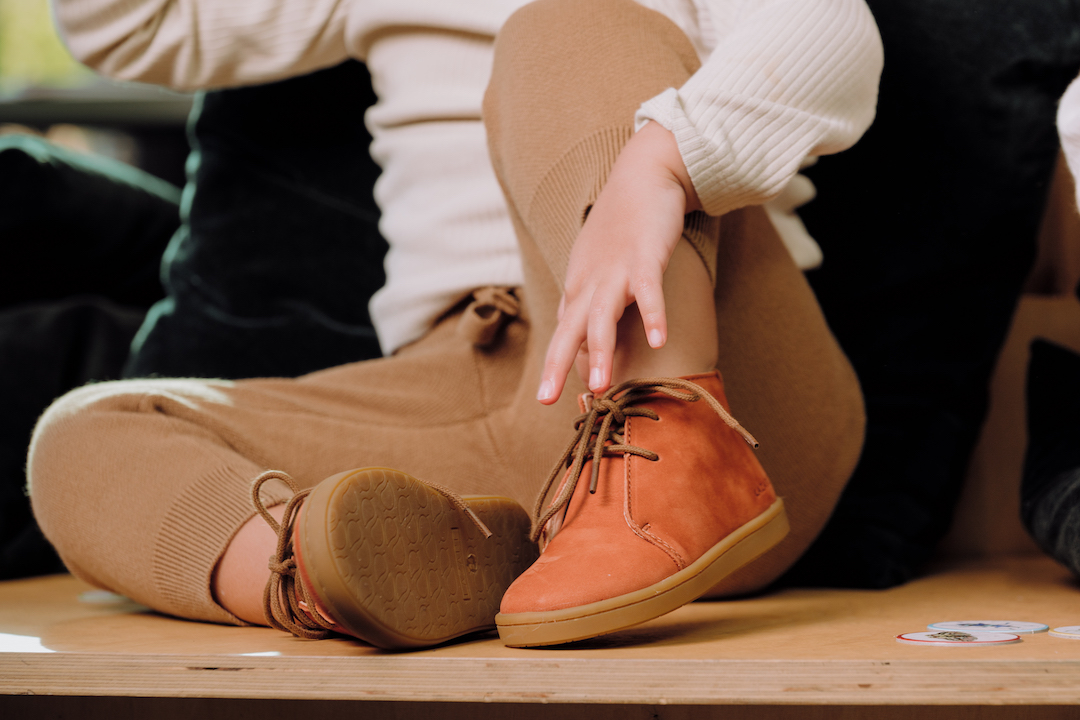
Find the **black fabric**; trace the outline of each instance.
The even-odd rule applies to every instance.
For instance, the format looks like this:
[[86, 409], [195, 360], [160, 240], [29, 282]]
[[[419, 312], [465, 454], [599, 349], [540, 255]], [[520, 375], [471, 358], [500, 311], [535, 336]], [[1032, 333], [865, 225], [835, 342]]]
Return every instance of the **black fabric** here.
[[1080, 357], [1074, 351], [1039, 338], [1032, 343], [1027, 377], [1026, 394], [1028, 444], [1025, 456], [1022, 511], [1025, 521], [1029, 520], [1033, 504], [1046, 490], [1053, 478], [1065, 471], [1080, 467]]
[[950, 524], [965, 471], [986, 412], [989, 378], [1034, 255], [1036, 233], [1058, 147], [1054, 123], [1057, 101], [1080, 68], [1080, 15], [1076, 1], [1050, 0], [1016, 3], [1004, 0], [868, 0], [884, 38], [885, 58], [877, 122], [854, 149], [823, 160], [808, 173], [819, 188], [819, 197], [799, 212], [824, 251], [824, 267], [808, 275], [829, 321], [859, 375], [867, 401], [868, 429], [863, 456], [827, 527], [783, 583], [881, 588], [909, 580], [929, 557]]
[[0, 308], [31, 301], [61, 299], [88, 292], [122, 304], [147, 307], [163, 295], [157, 272], [162, 251], [179, 222], [177, 206], [181, 192], [172, 185], [127, 165], [106, 158], [81, 154], [58, 146], [32, 135], [0, 135], [0, 265]]
[[5, 258], [0, 264], [0, 422], [0, 579], [61, 571], [63, 567], [33, 521], [24, 488], [26, 452], [34, 422], [54, 398], [91, 380], [118, 379], [131, 342], [148, 306], [163, 295], [157, 277], [160, 255], [179, 223], [179, 190], [141, 171], [107, 159], [73, 152], [32, 136], [10, 135], [0, 137], [0, 242]]
[[381, 354], [367, 311], [368, 299], [385, 281], [381, 262], [387, 246], [377, 230], [378, 210], [371, 192], [379, 170], [368, 154], [371, 140], [362, 119], [374, 96], [365, 66], [352, 61], [303, 77], [257, 87], [205, 93], [197, 101], [188, 130], [193, 149], [183, 209], [185, 224], [170, 243], [162, 268], [167, 297], [153, 307], [137, 339], [125, 375], [221, 377], [292, 376]]
[[34, 422], [53, 399], [67, 391], [93, 380], [117, 379], [127, 355], [130, 343], [144, 316], [145, 309], [121, 306], [103, 298], [82, 296], [65, 300], [28, 304], [0, 311], [0, 389], [4, 411], [0, 415], [0, 580], [63, 571], [63, 566], [33, 520], [24, 488], [26, 452]]
[[1026, 389], [1028, 440], [1021, 491], [1021, 518], [1029, 533], [1047, 553], [1080, 575], [1080, 356], [1068, 349], [1044, 340], [1032, 342]]

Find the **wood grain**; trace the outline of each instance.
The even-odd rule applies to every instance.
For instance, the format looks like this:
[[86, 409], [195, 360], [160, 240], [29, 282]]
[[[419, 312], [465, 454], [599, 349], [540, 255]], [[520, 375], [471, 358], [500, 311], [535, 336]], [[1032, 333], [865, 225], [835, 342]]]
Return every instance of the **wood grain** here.
[[1017, 556], [941, 569], [920, 580], [890, 591], [793, 590], [744, 600], [696, 603], [655, 621], [596, 641], [549, 649], [508, 649], [491, 635], [419, 652], [392, 655], [350, 640], [301, 641], [269, 629], [214, 626], [160, 616], [126, 602], [80, 603], [85, 586], [67, 575], [0, 585], [0, 693], [117, 697], [305, 699], [399, 703], [401, 708], [417, 703], [604, 704], [665, 707], [718, 706], [1066, 706], [1080, 702], [1080, 643], [1039, 634], [1004, 647], [925, 648], [896, 644], [895, 634], [916, 631], [937, 620], [990, 619], [1032, 620], [1055, 625], [1080, 624], [1080, 591], [1065, 571], [1043, 557]]

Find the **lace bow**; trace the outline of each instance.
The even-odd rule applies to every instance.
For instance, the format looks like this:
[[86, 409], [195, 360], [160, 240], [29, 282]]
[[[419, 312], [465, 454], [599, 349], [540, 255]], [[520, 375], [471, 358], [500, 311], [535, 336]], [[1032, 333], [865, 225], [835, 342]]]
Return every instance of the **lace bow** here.
[[457, 334], [478, 347], [488, 346], [493, 340], [497, 332], [520, 313], [520, 302], [511, 289], [498, 287], [484, 287], [473, 292], [473, 299], [458, 320]]
[[[300, 506], [312, 489], [300, 490], [295, 480], [287, 473], [272, 470], [263, 473], [254, 480], [251, 487], [253, 506], [277, 535], [277, 544], [274, 555], [269, 558], [270, 577], [264, 591], [263, 602], [265, 619], [274, 628], [307, 639], [324, 639], [330, 635], [335, 625], [324, 619], [315, 609], [316, 602], [296, 576], [297, 569], [293, 545], [293, 533]], [[282, 523], [278, 522], [268, 511], [260, 496], [260, 490], [263, 484], [274, 479], [284, 482], [294, 493], [286, 505]]]

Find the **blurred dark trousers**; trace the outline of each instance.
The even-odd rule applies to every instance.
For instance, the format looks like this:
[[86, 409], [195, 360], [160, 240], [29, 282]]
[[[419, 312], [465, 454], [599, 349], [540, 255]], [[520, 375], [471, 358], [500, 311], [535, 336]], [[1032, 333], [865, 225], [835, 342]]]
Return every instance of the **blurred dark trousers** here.
[[24, 491], [26, 450], [34, 422], [55, 396], [91, 380], [117, 378], [147, 307], [161, 296], [158, 269], [161, 253], [178, 225], [179, 189], [121, 163], [71, 152], [33, 136], [9, 135], [0, 138], [0, 244], [5, 258], [0, 264], [0, 397], [4, 411], [0, 415], [0, 579], [61, 570], [61, 565], [36, 528]]
[[885, 58], [877, 121], [853, 149], [823, 160], [808, 173], [819, 188], [819, 197], [799, 212], [824, 249], [824, 266], [808, 275], [831, 326], [860, 376], [867, 404], [867, 438], [860, 464], [821, 536], [786, 579], [795, 584], [885, 587], [909, 580], [929, 558], [951, 521], [964, 475], [986, 413], [989, 379], [1034, 256], [1036, 236], [1058, 147], [1054, 121], [1058, 99], [1080, 68], [1080, 3], [1070, 0], [867, 0], [883, 35]]
[[366, 68], [356, 61], [335, 68], [271, 85], [200, 94], [189, 122], [188, 184], [181, 207], [184, 223], [169, 244], [161, 267], [165, 297], [153, 306], [135, 341], [123, 376], [212, 377], [227, 378], [289, 376], [381, 355], [368, 314], [368, 299], [384, 282], [382, 260], [387, 247], [377, 228], [379, 213], [372, 194], [378, 169], [368, 154], [371, 139], [363, 123], [364, 112], [375, 100]]
[[7, 257], [0, 265], [0, 395], [6, 411], [0, 419], [0, 579], [60, 571], [62, 566], [33, 523], [23, 488], [26, 449], [34, 421], [55, 397], [86, 382], [148, 375], [206, 377], [290, 376], [381, 354], [366, 311], [369, 297], [383, 282], [382, 259], [386, 246], [377, 229], [378, 212], [371, 193], [378, 170], [370, 158], [363, 113], [375, 99], [365, 67], [350, 62], [312, 75], [263, 86], [207, 93], [198, 98], [187, 129], [192, 147], [183, 202], [179, 190], [130, 167], [99, 158], [89, 158], [23, 135], [0, 138], [0, 244]]

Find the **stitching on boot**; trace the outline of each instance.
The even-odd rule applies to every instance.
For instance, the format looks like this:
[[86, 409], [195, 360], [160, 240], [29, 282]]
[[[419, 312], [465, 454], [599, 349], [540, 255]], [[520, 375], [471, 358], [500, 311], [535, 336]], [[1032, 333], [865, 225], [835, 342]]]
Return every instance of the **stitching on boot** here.
[[[634, 456], [624, 455], [625, 474], [624, 509], [624, 519], [628, 526], [638, 537], [663, 550], [680, 570], [685, 568], [688, 564], [676, 549], [659, 537], [648, 530], [652, 526], [648, 523], [639, 527], [634, 520], [632, 515], [631, 498], [632, 483], [631, 476], [631, 458]], [[632, 444], [631, 437], [631, 423], [628, 417], [624, 429], [627, 444]]]

